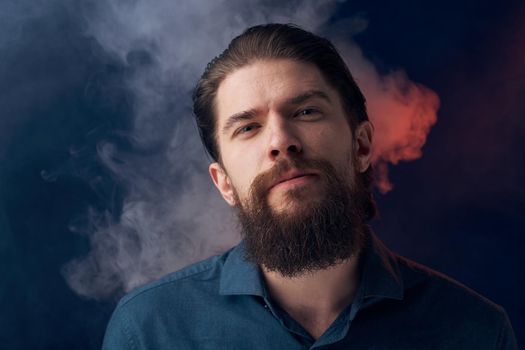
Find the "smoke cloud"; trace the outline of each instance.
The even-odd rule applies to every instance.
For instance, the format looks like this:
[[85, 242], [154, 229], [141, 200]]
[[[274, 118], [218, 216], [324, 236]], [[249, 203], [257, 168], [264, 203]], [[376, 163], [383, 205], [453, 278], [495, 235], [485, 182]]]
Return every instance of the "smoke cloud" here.
[[373, 161], [376, 171], [376, 185], [382, 194], [392, 190], [393, 185], [389, 182], [387, 163], [396, 164], [400, 161], [409, 161], [417, 159], [423, 155], [421, 150], [432, 127], [437, 122], [437, 111], [439, 107], [439, 98], [437, 94], [425, 86], [410, 81], [404, 71], [397, 70], [385, 75], [380, 75], [374, 65], [364, 57], [361, 51], [354, 43], [334, 40], [345, 58], [357, 82], [367, 99], [367, 105], [369, 116], [375, 127]]
[[340, 50], [367, 98], [370, 117], [376, 129], [374, 162], [379, 172], [378, 188], [384, 193], [393, 188], [387, 177], [387, 165], [419, 158], [428, 133], [435, 122], [440, 99], [429, 89], [412, 81], [400, 69], [382, 76], [352, 40], [352, 36], [366, 28], [366, 20], [357, 17], [333, 24], [328, 23], [337, 8], [337, 2], [320, 0], [290, 1], [284, 5], [269, 1], [197, 1], [177, 2], [164, 0], [153, 3], [141, 0], [129, 1], [108, 0], [80, 9], [86, 24], [85, 35], [94, 38], [102, 49], [130, 71], [124, 83], [133, 100], [132, 129], [124, 135], [130, 147], [123, 148], [109, 140], [100, 140], [98, 148], [99, 160], [126, 189], [119, 216], [91, 208], [86, 214], [88, 225], [83, 222], [72, 223], [71, 230], [88, 235], [92, 248], [88, 255], [69, 262], [62, 270], [67, 282], [76, 293], [85, 297], [100, 299], [113, 297], [198, 260], [227, 249], [240, 239], [233, 214], [215, 190], [207, 173], [207, 160], [192, 118], [190, 92], [207, 63], [225, 48], [229, 41], [249, 26], [267, 22], [291, 22], [331, 38]]

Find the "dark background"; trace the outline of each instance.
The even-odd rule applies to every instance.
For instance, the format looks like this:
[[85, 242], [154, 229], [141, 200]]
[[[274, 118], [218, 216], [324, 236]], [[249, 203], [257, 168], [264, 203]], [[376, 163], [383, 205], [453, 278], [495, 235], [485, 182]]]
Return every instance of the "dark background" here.
[[[333, 21], [359, 13], [369, 20], [368, 29], [356, 36], [355, 40], [367, 56], [384, 72], [402, 67], [413, 81], [420, 82], [437, 92], [441, 100], [437, 123], [431, 130], [421, 159], [389, 167], [394, 190], [386, 195], [376, 194], [381, 216], [373, 225], [381, 238], [395, 251], [452, 276], [505, 308], [513, 324], [519, 343], [525, 342], [525, 305], [523, 298], [525, 257], [523, 253], [525, 193], [522, 183], [525, 173], [523, 152], [525, 145], [525, 9], [522, 1], [465, 1], [352, 1], [340, 3]], [[2, 31], [0, 60], [0, 348], [7, 349], [98, 349], [116, 300], [94, 301], [79, 297], [70, 290], [60, 272], [65, 263], [89, 251], [89, 240], [84, 236], [72, 233], [68, 226], [87, 205], [109, 209], [116, 216], [125, 190], [97, 160], [96, 142], [128, 127], [131, 97], [120, 82], [127, 72], [101, 50], [93, 40], [84, 36], [72, 6], [57, 6], [54, 10], [18, 23], [16, 35]], [[80, 153], [73, 164], [70, 159], [75, 151]], [[10, 11], [10, 6], [2, 6], [1, 11]], [[88, 182], [95, 177], [97, 187]], [[48, 169], [61, 170], [50, 175]]]

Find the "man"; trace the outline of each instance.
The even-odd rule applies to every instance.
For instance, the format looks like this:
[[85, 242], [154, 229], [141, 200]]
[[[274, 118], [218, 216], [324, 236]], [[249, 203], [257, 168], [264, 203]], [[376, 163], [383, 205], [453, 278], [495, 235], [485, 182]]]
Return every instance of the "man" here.
[[209, 258], [135, 291], [121, 300], [108, 326], [104, 344], [106, 349], [516, 349], [514, 333], [504, 310], [456, 281], [390, 252], [373, 233], [366, 223], [375, 216], [375, 206], [371, 195], [372, 169], [370, 164], [374, 129], [367, 116], [364, 98], [342, 59], [329, 41], [291, 25], [270, 24], [250, 28], [231, 42], [228, 48], [208, 65], [194, 92], [194, 111], [203, 143], [214, 161], [209, 167], [211, 178], [225, 201], [237, 210], [244, 241], [222, 255]]

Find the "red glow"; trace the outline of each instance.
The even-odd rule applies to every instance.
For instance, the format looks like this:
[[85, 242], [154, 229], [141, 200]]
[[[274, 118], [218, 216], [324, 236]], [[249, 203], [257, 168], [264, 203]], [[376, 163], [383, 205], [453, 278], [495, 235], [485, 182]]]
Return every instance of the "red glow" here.
[[396, 164], [400, 161], [410, 161], [422, 157], [422, 149], [432, 126], [436, 123], [440, 101], [438, 95], [427, 87], [410, 81], [403, 71], [395, 71], [387, 75], [381, 76], [370, 62], [364, 58], [359, 48], [353, 45], [343, 52], [355, 77], [367, 100], [367, 106], [370, 119], [375, 129], [373, 144], [373, 160], [376, 170], [376, 184], [379, 190], [383, 193], [390, 191], [393, 186], [388, 178], [388, 163]]

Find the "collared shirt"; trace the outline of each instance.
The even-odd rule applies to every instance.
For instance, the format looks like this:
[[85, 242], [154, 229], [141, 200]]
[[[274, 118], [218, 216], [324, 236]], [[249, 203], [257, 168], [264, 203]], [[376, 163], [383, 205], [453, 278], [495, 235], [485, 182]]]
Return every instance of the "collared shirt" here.
[[346, 307], [324, 333], [316, 340], [296, 321], [271, 299], [258, 266], [244, 258], [245, 247], [243, 242], [221, 255], [212, 257], [176, 272], [130, 293], [120, 301], [108, 325], [103, 346], [103, 350], [126, 349], [138, 350], [147, 349], [284, 349], [288, 350], [315, 349], [517, 349], [515, 336], [504, 309], [448, 277], [393, 253], [371, 231], [361, 257], [359, 287], [352, 303]]

